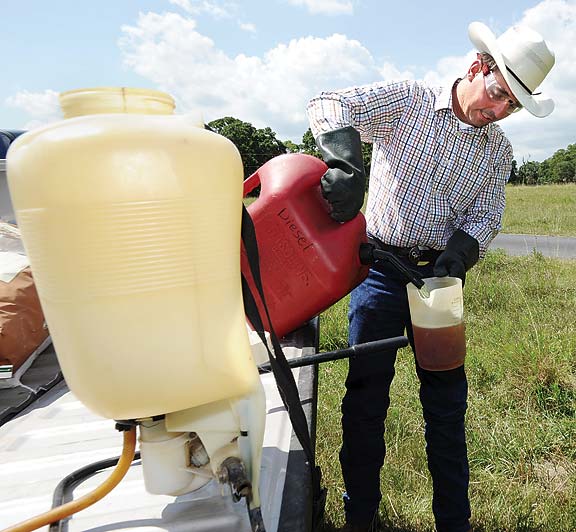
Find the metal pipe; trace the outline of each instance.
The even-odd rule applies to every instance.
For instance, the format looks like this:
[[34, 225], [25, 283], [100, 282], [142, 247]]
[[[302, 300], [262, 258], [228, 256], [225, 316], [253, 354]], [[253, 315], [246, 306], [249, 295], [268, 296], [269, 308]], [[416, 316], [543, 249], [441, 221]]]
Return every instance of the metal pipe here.
[[[292, 368], [301, 367], [319, 363], [357, 356], [365, 356], [374, 354], [380, 351], [391, 350], [408, 346], [408, 339], [404, 336], [399, 336], [355, 345], [342, 349], [309, 355], [287, 360], [288, 365]], [[269, 362], [258, 365], [258, 368], [261, 373], [268, 372], [272, 369]]]

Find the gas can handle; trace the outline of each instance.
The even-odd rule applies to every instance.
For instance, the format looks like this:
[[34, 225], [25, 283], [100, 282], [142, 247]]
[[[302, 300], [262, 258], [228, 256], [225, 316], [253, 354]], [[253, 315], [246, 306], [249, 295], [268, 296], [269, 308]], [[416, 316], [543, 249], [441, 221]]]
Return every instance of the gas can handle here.
[[399, 259], [398, 259], [390, 252], [378, 249], [374, 244], [368, 243], [361, 243], [359, 252], [360, 262], [365, 265], [369, 265], [379, 260], [387, 261], [409, 281], [413, 283], [418, 289], [422, 288], [425, 284], [420, 274], [405, 267]]
[[257, 170], [244, 181], [243, 190], [243, 197], [245, 197], [253, 190], [260, 185], [260, 178], [259, 174]]

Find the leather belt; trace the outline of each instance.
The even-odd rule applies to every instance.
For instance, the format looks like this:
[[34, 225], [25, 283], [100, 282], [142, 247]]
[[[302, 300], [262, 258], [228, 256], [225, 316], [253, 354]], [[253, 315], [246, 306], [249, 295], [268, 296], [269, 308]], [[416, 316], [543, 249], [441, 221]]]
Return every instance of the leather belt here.
[[379, 249], [389, 252], [398, 257], [406, 259], [414, 265], [419, 266], [425, 266], [431, 263], [434, 263], [441, 253], [441, 251], [422, 246], [417, 245], [409, 247], [400, 247], [387, 244], [384, 243], [377, 238], [370, 234], [368, 234], [368, 240], [372, 242]]

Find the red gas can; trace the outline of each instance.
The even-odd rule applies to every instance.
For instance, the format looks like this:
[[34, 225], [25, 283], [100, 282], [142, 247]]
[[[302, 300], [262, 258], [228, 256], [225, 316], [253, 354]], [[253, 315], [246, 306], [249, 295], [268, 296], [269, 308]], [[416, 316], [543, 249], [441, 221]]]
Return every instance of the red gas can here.
[[[321, 195], [320, 180], [328, 167], [320, 159], [304, 154], [289, 154], [276, 157], [267, 162], [244, 182], [244, 196], [261, 184], [260, 197], [247, 208], [254, 223], [260, 256], [260, 265], [263, 287], [272, 323], [277, 334], [281, 337], [299, 327], [343, 297], [364, 280], [368, 272], [368, 266], [362, 265], [359, 258], [360, 245], [366, 241], [365, 217], [361, 213], [347, 223], [338, 223], [329, 216], [329, 206]], [[244, 248], [242, 250], [242, 270], [256, 299], [264, 324], [268, 328], [268, 322], [256, 291]]]

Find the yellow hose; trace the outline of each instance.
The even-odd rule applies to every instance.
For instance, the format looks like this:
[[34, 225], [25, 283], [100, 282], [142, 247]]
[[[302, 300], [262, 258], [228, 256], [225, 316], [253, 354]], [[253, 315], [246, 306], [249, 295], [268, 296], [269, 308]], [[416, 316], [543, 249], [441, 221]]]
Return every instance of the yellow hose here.
[[0, 532], [29, 532], [44, 526], [63, 519], [88, 507], [100, 500], [116, 487], [128, 471], [134, 458], [136, 443], [136, 430], [134, 426], [129, 430], [124, 432], [123, 451], [118, 463], [109, 477], [99, 486], [91, 492], [76, 500], [71, 501], [65, 504], [6, 529]]

